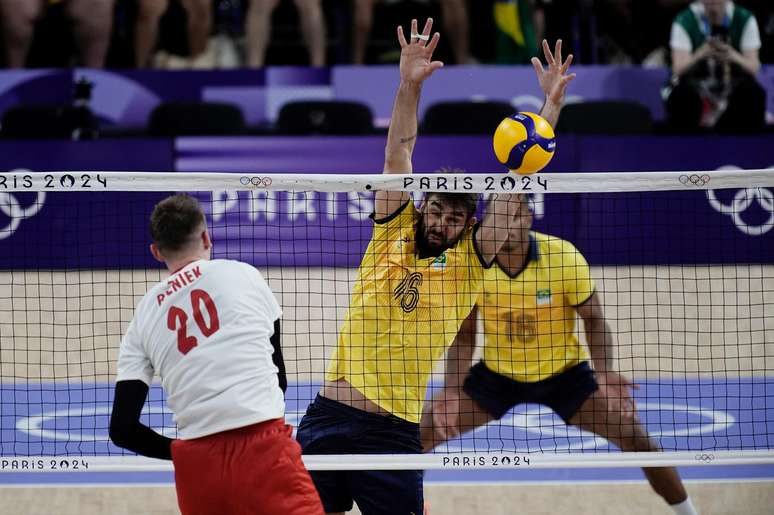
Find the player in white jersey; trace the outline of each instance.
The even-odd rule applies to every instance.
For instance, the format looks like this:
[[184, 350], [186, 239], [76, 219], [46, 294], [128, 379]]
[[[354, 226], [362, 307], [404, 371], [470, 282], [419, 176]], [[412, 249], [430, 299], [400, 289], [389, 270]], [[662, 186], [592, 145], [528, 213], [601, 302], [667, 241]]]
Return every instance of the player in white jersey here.
[[[115, 397], [110, 424], [110, 437], [115, 444], [145, 456], [173, 460], [178, 501], [182, 514], [323, 514], [321, 502], [301, 459], [299, 446], [292, 437], [292, 428], [284, 423], [284, 391], [287, 383], [279, 343], [281, 309], [259, 271], [247, 264], [228, 260], [211, 260], [211, 242], [202, 210], [195, 198], [180, 193], [156, 204], [151, 217], [152, 255], [167, 266], [171, 276], [151, 288], [136, 306], [135, 314], [120, 345]], [[159, 375], [178, 428], [179, 439], [166, 438], [139, 421], [154, 373]]]

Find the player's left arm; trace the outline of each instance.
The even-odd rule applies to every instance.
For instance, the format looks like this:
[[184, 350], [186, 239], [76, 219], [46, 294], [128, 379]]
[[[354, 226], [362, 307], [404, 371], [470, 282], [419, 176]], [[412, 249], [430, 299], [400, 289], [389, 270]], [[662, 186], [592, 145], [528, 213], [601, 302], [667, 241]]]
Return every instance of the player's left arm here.
[[600, 387], [608, 402], [608, 408], [612, 411], [622, 411], [626, 413], [633, 414], [635, 407], [631, 393], [631, 389], [637, 389], [636, 385], [614, 370], [613, 364], [614, 346], [614, 338], [609, 326], [605, 319], [602, 306], [598, 294], [594, 291], [585, 302], [576, 308], [578, 313], [583, 320], [585, 333], [594, 366], [595, 375]]
[[140, 380], [123, 380], [116, 383], [115, 394], [110, 422], [109, 435], [112, 442], [116, 445], [141, 455], [153, 458], [171, 460], [171, 444], [173, 440], [158, 433], [140, 422], [140, 415], [149, 391], [148, 385]]
[[565, 61], [562, 57], [562, 40], [557, 40], [554, 53], [552, 53], [548, 43], [544, 38], [542, 45], [547, 65], [545, 69], [539, 58], [533, 57], [531, 61], [536, 72], [539, 84], [545, 95], [545, 102], [539, 114], [555, 128], [565, 99], [565, 95], [568, 84], [576, 77], [576, 73], [567, 73], [574, 56], [570, 53]]

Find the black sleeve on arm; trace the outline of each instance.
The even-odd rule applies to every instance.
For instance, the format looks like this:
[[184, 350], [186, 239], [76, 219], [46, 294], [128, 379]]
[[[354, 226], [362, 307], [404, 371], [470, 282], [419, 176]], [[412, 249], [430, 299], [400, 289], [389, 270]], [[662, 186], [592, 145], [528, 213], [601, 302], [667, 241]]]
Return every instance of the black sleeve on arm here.
[[111, 440], [116, 445], [141, 455], [153, 458], [171, 460], [171, 444], [173, 440], [156, 432], [149, 427], [140, 423], [140, 414], [145, 402], [149, 388], [143, 381], [137, 380], [117, 381], [110, 423], [109, 434]]
[[278, 375], [279, 385], [283, 392], [286, 392], [287, 388], [287, 379], [284, 361], [280, 343], [281, 338], [280, 327], [280, 321], [278, 318], [274, 323], [274, 332], [270, 339], [270, 341], [274, 350], [272, 357], [274, 363], [278, 370]]

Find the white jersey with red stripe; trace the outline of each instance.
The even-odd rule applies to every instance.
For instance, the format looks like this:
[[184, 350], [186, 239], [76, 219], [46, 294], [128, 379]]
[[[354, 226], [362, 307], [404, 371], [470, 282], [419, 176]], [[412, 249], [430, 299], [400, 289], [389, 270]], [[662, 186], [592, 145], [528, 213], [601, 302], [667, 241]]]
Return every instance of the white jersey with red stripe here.
[[180, 438], [191, 439], [284, 416], [284, 396], [278, 384], [277, 369], [272, 360], [273, 348], [270, 342], [275, 322], [282, 314], [274, 296], [259, 271], [248, 264], [229, 260], [198, 260], [187, 265], [150, 289], [137, 305], [134, 317], [122, 340], [119, 353], [117, 381], [140, 380], [150, 385], [155, 371], [159, 375], [167, 395], [168, 406], [174, 414]]

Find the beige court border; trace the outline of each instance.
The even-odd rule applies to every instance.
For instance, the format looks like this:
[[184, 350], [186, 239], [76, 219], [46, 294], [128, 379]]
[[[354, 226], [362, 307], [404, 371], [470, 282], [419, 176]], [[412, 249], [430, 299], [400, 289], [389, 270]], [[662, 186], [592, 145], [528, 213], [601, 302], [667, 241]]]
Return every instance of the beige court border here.
[[[576, 515], [624, 515], [671, 514], [671, 510], [651, 491], [646, 482], [619, 483], [487, 484], [430, 484], [425, 487], [426, 498], [430, 505], [430, 515], [510, 515], [514, 514], [537, 515], [569, 514]], [[140, 487], [90, 486], [86, 487], [55, 487], [43, 489], [39, 487], [0, 488], [0, 513], [4, 515], [178, 515], [174, 488], [170, 486]], [[689, 492], [702, 515], [770, 515], [774, 506], [774, 481], [717, 482], [685, 481]], [[354, 510], [351, 514], [356, 515], [360, 511]]]

